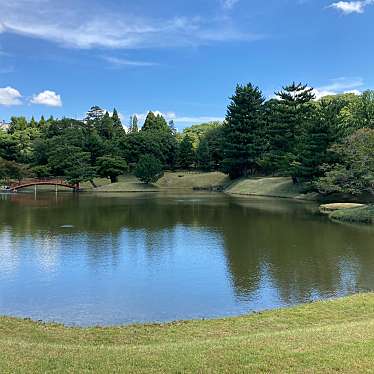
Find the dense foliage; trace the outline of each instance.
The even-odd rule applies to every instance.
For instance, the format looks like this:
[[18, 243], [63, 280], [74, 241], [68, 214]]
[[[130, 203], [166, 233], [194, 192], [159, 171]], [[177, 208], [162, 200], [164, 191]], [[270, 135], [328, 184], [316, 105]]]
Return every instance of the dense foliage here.
[[140, 159], [136, 166], [135, 171], [135, 176], [141, 181], [147, 184], [154, 183], [162, 176], [163, 172], [163, 168], [161, 163], [158, 159], [151, 155], [143, 155]]
[[356, 194], [368, 191], [373, 193], [374, 167], [374, 91], [367, 91], [358, 96], [351, 93], [324, 97], [316, 101], [313, 89], [303, 84], [293, 83], [276, 92], [275, 97], [267, 100], [259, 88], [251, 84], [237, 86], [229, 104], [225, 121], [206, 123], [189, 127], [178, 133], [173, 122], [167, 122], [162, 115], [149, 112], [142, 127], [136, 116], [131, 117], [126, 132], [116, 109], [111, 115], [96, 105], [89, 110], [84, 120], [43, 118], [37, 121], [33, 118], [12, 117], [8, 131], [0, 131], [0, 180], [4, 183], [30, 176], [41, 178], [60, 176], [73, 183], [90, 180], [94, 185], [94, 177], [101, 176], [116, 182], [119, 175], [133, 171], [146, 183], [152, 182], [166, 170], [197, 168], [206, 171], [224, 171], [234, 178], [258, 175], [277, 175], [292, 176], [294, 183], [303, 183], [308, 187], [324, 193], [343, 192]]

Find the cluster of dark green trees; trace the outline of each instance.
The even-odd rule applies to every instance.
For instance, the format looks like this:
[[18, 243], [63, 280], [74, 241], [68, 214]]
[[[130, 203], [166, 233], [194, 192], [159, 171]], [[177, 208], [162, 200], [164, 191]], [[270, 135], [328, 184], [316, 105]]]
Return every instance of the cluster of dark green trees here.
[[0, 131], [0, 179], [5, 183], [12, 179], [21, 179], [27, 176], [42, 178], [57, 176], [63, 177], [72, 183], [79, 183], [85, 181], [90, 181], [94, 184], [95, 177], [105, 177], [116, 183], [118, 176], [130, 171], [136, 171], [140, 178], [148, 183], [154, 181], [156, 177], [161, 176], [164, 169], [172, 169], [176, 167], [178, 156], [178, 142], [173, 122], [168, 124], [162, 116], [149, 113], [141, 130], [138, 129], [138, 122], [135, 116], [131, 118], [130, 130], [127, 134], [115, 109], [112, 115], [96, 106], [91, 108], [83, 122], [68, 118], [58, 119], [50, 118], [46, 121], [43, 116], [38, 122], [33, 118], [29, 122], [23, 117], [12, 117], [8, 132]]
[[231, 99], [224, 124], [220, 126], [213, 126], [202, 138], [197, 149], [197, 162], [201, 168], [209, 170], [213, 168], [220, 169], [227, 173], [233, 178], [261, 175], [278, 175], [291, 176], [295, 183], [303, 183], [306, 189], [317, 190], [322, 193], [339, 192], [353, 194], [359, 194], [363, 192], [374, 192], [374, 91], [367, 91], [358, 96], [352, 93], [324, 97], [316, 101], [313, 89], [306, 85], [293, 83], [275, 94], [274, 99], [266, 100], [259, 88], [250, 84], [243, 86], [237, 86], [235, 94]]
[[96, 176], [109, 178], [113, 182], [117, 181], [118, 176], [130, 171], [147, 183], [154, 182], [167, 170], [195, 168], [206, 171], [220, 170], [235, 178], [259, 175], [290, 175], [295, 183], [303, 183], [310, 188], [325, 193], [338, 192], [359, 193], [374, 189], [374, 91], [366, 91], [362, 95], [348, 94], [329, 96], [316, 100], [312, 89], [302, 84], [293, 83], [279, 91], [273, 99], [266, 100], [260, 89], [252, 84], [238, 85], [229, 105], [225, 121], [192, 126], [178, 134], [173, 122], [167, 123], [162, 116], [149, 112], [141, 129], [135, 116], [130, 119], [129, 132], [125, 131], [116, 109], [112, 115], [98, 107], [92, 107], [83, 121], [66, 118], [60, 119], [53, 118], [27, 121], [24, 117], [12, 117], [8, 132], [0, 131], [0, 180], [21, 179], [26, 176], [35, 176], [41, 178], [52, 176], [62, 176], [71, 182], [93, 181]]

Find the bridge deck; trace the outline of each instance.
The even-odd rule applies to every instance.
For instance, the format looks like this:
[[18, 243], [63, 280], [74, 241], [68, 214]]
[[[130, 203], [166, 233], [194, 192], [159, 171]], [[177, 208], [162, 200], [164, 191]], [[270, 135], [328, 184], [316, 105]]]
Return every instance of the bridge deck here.
[[14, 183], [13, 183], [9, 186], [11, 191], [16, 191], [20, 189], [39, 185], [51, 185], [60, 186], [72, 189], [75, 191], [79, 190], [79, 184], [71, 184], [66, 181], [67, 180], [61, 179], [24, 179], [18, 182]]

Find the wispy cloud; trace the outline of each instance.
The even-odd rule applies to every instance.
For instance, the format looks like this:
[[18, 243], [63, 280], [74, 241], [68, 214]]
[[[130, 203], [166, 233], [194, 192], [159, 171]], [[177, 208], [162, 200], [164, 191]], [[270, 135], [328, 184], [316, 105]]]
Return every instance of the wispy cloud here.
[[147, 67], [158, 66], [159, 64], [154, 62], [138, 61], [121, 58], [114, 57], [110, 56], [102, 56], [101, 58], [105, 61], [107, 62], [114, 67], [120, 68], [121, 67]]
[[331, 80], [329, 84], [314, 88], [314, 92], [316, 96], [316, 99], [320, 99], [321, 97], [340, 94], [343, 93], [352, 93], [359, 94], [361, 93], [360, 89], [364, 86], [364, 82], [362, 78], [356, 77], [351, 78], [347, 77], [342, 77], [335, 79]]
[[340, 92], [346, 90], [355, 89], [364, 85], [364, 82], [362, 78], [358, 77], [342, 77], [331, 80], [329, 84], [327, 84], [319, 88], [326, 90], [332, 91], [336, 91]]
[[[241, 32], [236, 26], [213, 18], [176, 16], [166, 19], [149, 18], [128, 13], [116, 13], [108, 9], [99, 8], [99, 2], [92, 1], [89, 8], [82, 9], [82, 2], [60, 2], [53, 0], [0, 0], [0, 33], [12, 33], [54, 42], [64, 46], [86, 49], [93, 48], [119, 48], [117, 49], [166, 47], [183, 46], [195, 46], [218, 42], [237, 40], [245, 40], [250, 41], [260, 39], [261, 35]], [[225, 0], [226, 6], [233, 6], [236, 0]]]
[[13, 73], [15, 70], [15, 68], [11, 66], [7, 66], [9, 67], [0, 67], [0, 74], [6, 74]]
[[222, 7], [227, 10], [229, 10], [233, 8], [240, 0], [221, 0]]
[[364, 13], [365, 8], [369, 5], [374, 4], [374, 0], [364, 0], [360, 1], [341, 1], [330, 4], [330, 8], [334, 8], [342, 12], [343, 14], [348, 15], [354, 13]]

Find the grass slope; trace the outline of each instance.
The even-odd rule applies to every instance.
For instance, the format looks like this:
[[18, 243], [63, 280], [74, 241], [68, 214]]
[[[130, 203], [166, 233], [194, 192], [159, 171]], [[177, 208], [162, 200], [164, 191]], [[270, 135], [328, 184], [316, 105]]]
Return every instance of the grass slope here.
[[293, 184], [291, 177], [267, 177], [265, 178], [260, 178], [242, 179], [232, 184], [226, 191], [228, 194], [249, 195], [264, 196], [288, 198], [311, 199], [316, 198], [317, 194], [304, 194], [301, 186]]
[[158, 191], [158, 188], [152, 185], [147, 185], [140, 182], [135, 176], [130, 175], [124, 176], [119, 177], [119, 181], [116, 183], [111, 183], [107, 179], [107, 183], [100, 186], [93, 190], [96, 192], [153, 192]]
[[332, 219], [345, 222], [360, 223], [368, 223], [366, 224], [374, 223], [374, 205], [366, 206], [348, 209], [340, 209], [333, 212], [328, 216]]
[[161, 325], [136, 325], [127, 327], [82, 329], [42, 324], [10, 318], [0, 318], [0, 373], [76, 372], [115, 373], [207, 373], [224, 372], [228, 373], [257, 372], [321, 373], [328, 372], [356, 373], [372, 371], [374, 359], [374, 294], [362, 294], [338, 300], [255, 314], [243, 317], [208, 321], [195, 321]]
[[227, 175], [220, 172], [209, 172], [205, 173], [201, 172], [167, 172], [156, 184], [158, 187], [166, 189], [210, 189], [219, 187], [224, 188], [230, 181]]
[[153, 192], [162, 190], [185, 189], [208, 189], [220, 187], [223, 187], [229, 183], [229, 179], [225, 174], [218, 172], [211, 172], [207, 173], [197, 172], [186, 172], [181, 171], [177, 172], [166, 172], [162, 178], [153, 185], [147, 185], [139, 181], [135, 176], [129, 175], [119, 177], [119, 182], [111, 184], [108, 179], [94, 179], [98, 187], [94, 190], [88, 181], [80, 186], [86, 191], [109, 192]]

